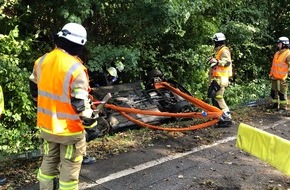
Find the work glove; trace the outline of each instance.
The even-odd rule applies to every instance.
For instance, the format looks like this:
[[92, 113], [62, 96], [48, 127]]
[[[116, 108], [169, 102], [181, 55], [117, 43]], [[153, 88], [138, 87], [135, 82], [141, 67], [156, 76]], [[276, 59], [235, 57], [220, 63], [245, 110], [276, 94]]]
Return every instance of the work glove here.
[[207, 61], [210, 63], [211, 68], [215, 67], [218, 63], [218, 60], [216, 58], [212, 57]]
[[110, 132], [110, 126], [108, 122], [102, 117], [98, 117], [97, 120], [98, 121], [96, 125], [95, 125], [91, 128], [86, 128], [86, 142], [89, 142], [97, 138], [102, 137], [106, 134]]
[[97, 127], [97, 124], [95, 125], [91, 128], [85, 128], [86, 133], [85, 138], [86, 136], [86, 142], [89, 142], [101, 136], [101, 134]]
[[95, 111], [92, 108], [91, 100], [89, 100], [85, 102], [85, 108], [80, 114], [79, 112], [80, 120], [81, 118], [83, 124], [86, 128], [90, 128], [90, 126], [94, 124], [97, 120], [96, 119], [98, 118], [98, 114], [93, 112]]
[[83, 124], [85, 128], [93, 128], [96, 124], [97, 126], [97, 118], [90, 118], [80, 117], [82, 121], [82, 125]]
[[212, 63], [211, 63], [210, 67], [213, 68], [217, 65], [218, 65], [218, 62], [214, 62]]
[[82, 123], [85, 129], [86, 133], [86, 142], [88, 142], [92, 140], [93, 140], [98, 137], [99, 131], [97, 128], [98, 123], [97, 121], [97, 117], [92, 116], [92, 117], [89, 118], [81, 116]]
[[83, 124], [85, 128], [91, 128], [95, 125], [97, 125], [97, 122], [98, 114], [94, 113], [94, 111], [92, 110], [90, 101], [89, 101], [87, 102], [86, 102], [85, 106], [85, 110], [80, 113], [79, 112], [80, 120], [81, 118]]
[[80, 117], [89, 118], [91, 118], [93, 115], [93, 111], [91, 107], [91, 103], [89, 99], [88, 101], [85, 102], [85, 109], [81, 112], [79, 114]]

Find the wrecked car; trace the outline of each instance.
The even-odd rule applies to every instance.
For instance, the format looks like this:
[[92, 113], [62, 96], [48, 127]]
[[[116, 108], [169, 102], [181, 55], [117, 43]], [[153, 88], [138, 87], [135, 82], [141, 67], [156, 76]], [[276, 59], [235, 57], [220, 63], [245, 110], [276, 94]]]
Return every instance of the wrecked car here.
[[[159, 70], [152, 70], [149, 74], [145, 84], [140, 81], [129, 83], [110, 85], [93, 88], [91, 94], [99, 101], [108, 94], [112, 95], [110, 99], [105, 105], [104, 108], [100, 113], [99, 126], [101, 131], [108, 131], [111, 133], [125, 129], [141, 126], [159, 130], [177, 131], [194, 130], [200, 128], [207, 127], [219, 122], [222, 117], [222, 111], [215, 107], [210, 105], [194, 97], [181, 85], [175, 81], [165, 79]], [[186, 119], [199, 118], [202, 123], [196, 124], [190, 127], [186, 127], [182, 129], [170, 128], [162, 128], [154, 125], [158, 125], [174, 121], [181, 118]]]

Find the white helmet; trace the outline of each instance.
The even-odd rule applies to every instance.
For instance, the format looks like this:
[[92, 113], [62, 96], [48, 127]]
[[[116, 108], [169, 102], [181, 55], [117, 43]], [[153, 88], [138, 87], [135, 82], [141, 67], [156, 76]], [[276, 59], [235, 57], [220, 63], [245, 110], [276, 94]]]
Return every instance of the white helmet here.
[[110, 75], [114, 77], [118, 77], [116, 68], [113, 67], [109, 67], [107, 70]]
[[57, 36], [65, 38], [70, 41], [80, 45], [85, 45], [85, 44], [87, 40], [87, 34], [86, 30], [82, 25], [75, 23], [69, 23], [65, 25], [59, 33], [58, 31]]
[[277, 43], [281, 43], [280, 42], [284, 45], [289, 46], [289, 39], [286, 37], [280, 37], [277, 41]]
[[116, 68], [119, 72], [122, 72], [124, 69], [124, 65], [121, 61], [117, 61], [115, 64]]
[[213, 41], [217, 42], [221, 41], [225, 41], [226, 39], [225, 35], [222, 33], [218, 33], [214, 34], [214, 36], [212, 38]]

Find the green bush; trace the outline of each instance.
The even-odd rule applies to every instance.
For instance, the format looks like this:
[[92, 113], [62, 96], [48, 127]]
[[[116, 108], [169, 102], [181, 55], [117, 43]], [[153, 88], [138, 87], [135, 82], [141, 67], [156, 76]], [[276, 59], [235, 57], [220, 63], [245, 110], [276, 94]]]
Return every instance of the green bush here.
[[37, 136], [35, 107], [31, 101], [28, 86], [28, 77], [32, 69], [34, 60], [45, 52], [53, 45], [51, 35], [57, 33], [66, 22], [75, 22], [82, 23], [88, 31], [88, 41], [86, 48], [85, 62], [91, 71], [99, 71], [104, 66], [111, 66], [118, 62], [122, 62], [125, 66], [124, 73], [126, 77], [122, 82], [129, 82], [143, 79], [149, 70], [158, 68], [164, 73], [165, 77], [173, 79], [180, 83], [196, 97], [208, 101], [206, 96], [208, 84], [207, 77], [208, 65], [206, 61], [212, 50], [212, 42], [210, 38], [215, 32], [224, 32], [227, 38], [227, 42], [232, 51], [235, 77], [235, 83], [228, 88], [225, 95], [227, 103], [231, 106], [268, 96], [269, 88], [267, 80], [259, 79], [268, 74], [271, 63], [271, 58], [275, 51], [275, 39], [281, 36], [287, 36], [290, 32], [288, 15], [290, 10], [282, 6], [283, 2], [276, 0], [263, 3], [254, 0], [250, 2], [243, 0], [232, 1], [226, 0], [220, 2], [210, 1], [174, 0], [170, 1], [146, 0], [111, 1], [101, 0], [39, 1], [17, 0], [4, 0], [0, 7], [1, 16], [0, 39], [0, 72], [1, 76], [0, 83], [3, 87], [6, 107], [5, 116], [0, 123], [0, 153], [15, 153], [37, 148], [39, 144]]
[[25, 58], [30, 55], [30, 51], [31, 39], [26, 41], [22, 40], [19, 40], [19, 32], [17, 26], [14, 30], [10, 31], [9, 35], [1, 35], [0, 38], [1, 47], [0, 52], [0, 83], [3, 89], [5, 106], [4, 116], [1, 120], [0, 127], [0, 150], [1, 154], [20, 153], [29, 150], [34, 149], [39, 146], [39, 141], [37, 137], [36, 120], [36, 110], [30, 97], [28, 81], [29, 73], [24, 66], [26, 62]]
[[228, 105], [231, 106], [235, 106], [242, 105], [248, 102], [257, 100], [261, 98], [264, 98], [269, 97], [270, 93], [270, 81], [266, 79], [257, 79], [245, 84], [237, 84], [235, 83], [229, 86], [226, 90], [225, 95], [225, 99]]

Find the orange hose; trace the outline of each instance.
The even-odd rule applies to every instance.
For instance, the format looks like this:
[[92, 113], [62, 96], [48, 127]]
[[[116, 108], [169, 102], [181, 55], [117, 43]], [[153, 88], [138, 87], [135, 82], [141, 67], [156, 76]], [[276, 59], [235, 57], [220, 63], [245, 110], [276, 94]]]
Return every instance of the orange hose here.
[[161, 112], [156, 111], [144, 110], [133, 108], [122, 107], [107, 103], [105, 106], [106, 108], [114, 110], [120, 112], [132, 113], [137, 114], [147, 115], [164, 116], [172, 117], [185, 118], [217, 118], [221, 116], [220, 113], [214, 112], [207, 112], [207, 116], [203, 116], [201, 112], [193, 112], [179, 113]]
[[[160, 83], [155, 83], [154, 85], [156, 89], [165, 88], [177, 94], [193, 104], [197, 107], [201, 109], [206, 111], [207, 115], [205, 116], [200, 112], [173, 113], [165, 112], [152, 111], [148, 110], [144, 110], [133, 108], [122, 107], [111, 104], [105, 104], [106, 108], [118, 111], [123, 116], [129, 120], [140, 126], [148, 128], [155, 130], [176, 131], [183, 131], [194, 130], [211, 126], [218, 122], [223, 113], [221, 110], [204, 102], [203, 101], [189, 95], [180, 91], [179, 89], [172, 87], [169, 83], [165, 82], [158, 82]], [[212, 119], [212, 120], [199, 124], [191, 126], [180, 128], [169, 128], [156, 126], [148, 124], [134, 118], [127, 114], [128, 113], [141, 114], [145, 115], [166, 116], [170, 117], [187, 118], [205, 118]]]
[[217, 112], [221, 114], [220, 116], [222, 115], [222, 111], [218, 108], [208, 104], [204, 102], [203, 101], [189, 95], [180, 91], [179, 89], [172, 87], [169, 83], [165, 82], [156, 83], [156, 84], [158, 87], [157, 89], [161, 87], [164, 87], [177, 94], [184, 98], [186, 100], [194, 104], [195, 106], [205, 110], [210, 111]]
[[160, 127], [148, 124], [134, 118], [123, 112], [120, 112], [121, 116], [122, 115], [129, 120], [140, 126], [148, 128], [155, 130], [171, 131], [178, 132], [193, 130], [199, 129], [211, 126], [218, 122], [220, 120], [216, 119], [212, 120], [204, 123], [192, 126], [180, 128], [172, 128]]

